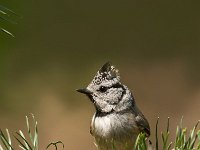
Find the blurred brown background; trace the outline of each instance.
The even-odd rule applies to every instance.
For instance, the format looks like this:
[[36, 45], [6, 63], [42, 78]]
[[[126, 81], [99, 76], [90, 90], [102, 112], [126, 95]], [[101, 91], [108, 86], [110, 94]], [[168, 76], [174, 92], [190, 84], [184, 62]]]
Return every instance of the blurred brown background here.
[[154, 139], [155, 124], [158, 116], [160, 117], [160, 129], [166, 128], [167, 117], [171, 117], [171, 124], [170, 129], [173, 137], [174, 131], [182, 116], [184, 116], [184, 125], [190, 128], [200, 119], [200, 51], [200, 11], [198, 1], [135, 1], [95, 1], [89, 0], [85, 1], [77, 0], [45, 0], [41, 1], [37, 0], [21, 0], [15, 1], [1, 0], [1, 4], [15, 11], [24, 17], [21, 19], [17, 19], [18, 25], [4, 24], [7, 29], [15, 34], [16, 38], [12, 38], [3, 33], [0, 33], [0, 126], [3, 129], [8, 128], [12, 131], [19, 129], [25, 130], [25, 114], [34, 113], [39, 123], [39, 130], [40, 146], [43, 150], [46, 145], [52, 141], [62, 140], [65, 145], [66, 149], [75, 150], [83, 149], [90, 150], [95, 149], [92, 138], [89, 133], [89, 127], [91, 118], [94, 112], [94, 108], [87, 98], [75, 91], [75, 89], [86, 86], [91, 80], [99, 68], [108, 60], [112, 62], [120, 71], [122, 80], [134, 93], [138, 105], [148, 119], [152, 129], [152, 139]]

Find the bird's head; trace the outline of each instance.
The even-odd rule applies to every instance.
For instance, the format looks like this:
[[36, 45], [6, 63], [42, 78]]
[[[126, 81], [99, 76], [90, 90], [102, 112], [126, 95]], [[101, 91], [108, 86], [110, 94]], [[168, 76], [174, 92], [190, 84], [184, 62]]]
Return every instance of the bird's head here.
[[127, 99], [131, 99], [127, 96], [132, 96], [130, 92], [126, 86], [121, 84], [120, 79], [119, 71], [109, 62], [107, 62], [101, 67], [91, 82], [86, 88], [77, 90], [78, 92], [86, 94], [94, 104], [96, 109], [98, 112], [107, 113], [112, 112], [112, 111], [117, 109], [121, 109], [122, 105], [124, 108], [124, 103]]

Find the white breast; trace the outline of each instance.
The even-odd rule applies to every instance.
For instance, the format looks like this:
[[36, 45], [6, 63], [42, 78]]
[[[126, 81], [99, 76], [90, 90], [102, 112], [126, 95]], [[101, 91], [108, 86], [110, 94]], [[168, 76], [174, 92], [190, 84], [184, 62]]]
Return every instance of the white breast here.
[[105, 117], [95, 117], [93, 121], [95, 135], [98, 135], [102, 137], [108, 137], [112, 129], [112, 125], [114, 120], [113, 121], [113, 117], [103, 116]]
[[133, 115], [132, 117], [128, 116], [130, 114], [125, 115], [124, 113], [123, 115], [117, 114], [111, 114], [101, 117], [95, 117], [95, 114], [92, 120], [92, 124], [94, 132], [93, 131], [94, 135], [107, 138], [111, 138], [115, 137], [116, 138], [119, 136], [128, 136], [135, 133], [136, 135], [137, 131], [137, 127], [134, 120]]
[[[126, 145], [130, 146], [132, 148], [133, 145], [138, 134], [138, 129], [133, 118], [133, 115], [131, 118], [129, 114], [125, 115], [124, 113], [123, 115], [117, 114], [110, 114], [102, 117], [95, 117], [96, 115], [93, 116], [92, 123], [92, 127], [93, 131], [92, 132], [94, 137], [95, 137], [98, 147], [101, 149], [109, 149], [109, 146], [111, 146], [114, 139], [116, 145], [119, 147], [123, 147]], [[104, 147], [102, 148], [99, 147]], [[123, 150], [122, 148], [120, 150], [122, 149]]]

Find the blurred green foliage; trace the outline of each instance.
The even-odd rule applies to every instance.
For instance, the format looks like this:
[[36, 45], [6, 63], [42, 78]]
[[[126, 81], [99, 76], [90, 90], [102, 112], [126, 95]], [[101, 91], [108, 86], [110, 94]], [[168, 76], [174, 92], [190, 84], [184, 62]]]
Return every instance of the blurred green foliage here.
[[[15, 134], [12, 134], [19, 145], [18, 145], [20, 149], [25, 150], [38, 150], [38, 127], [37, 122], [33, 114], [31, 114], [31, 119], [34, 121], [30, 123], [29, 119], [26, 115], [27, 134], [25, 134], [21, 131], [23, 130], [16, 131]], [[8, 129], [6, 129], [6, 133], [5, 135], [1, 129], [0, 130], [0, 141], [1, 141], [0, 145], [0, 149], [3, 150], [13, 150], [18, 148], [15, 148], [12, 139], [10, 135], [10, 133]], [[30, 128], [33, 126], [33, 129]]]
[[[183, 128], [182, 119], [181, 120], [180, 125], [177, 126], [175, 141], [173, 142], [169, 142], [169, 134], [170, 136], [169, 127], [169, 117], [168, 119], [167, 128], [165, 132], [161, 132], [162, 139], [161, 141], [159, 140], [158, 139], [158, 121], [157, 119], [156, 128], [156, 139], [155, 150], [159, 150], [159, 146], [162, 147], [162, 150], [199, 150], [200, 148], [200, 130], [198, 129], [197, 129], [199, 122], [199, 120], [197, 123], [189, 133], [187, 128]], [[137, 138], [135, 145], [134, 150], [152, 150], [154, 149], [151, 142], [149, 143], [151, 144], [147, 144], [147, 140], [145, 135], [144, 133], [140, 133]], [[161, 142], [162, 140], [162, 143]]]

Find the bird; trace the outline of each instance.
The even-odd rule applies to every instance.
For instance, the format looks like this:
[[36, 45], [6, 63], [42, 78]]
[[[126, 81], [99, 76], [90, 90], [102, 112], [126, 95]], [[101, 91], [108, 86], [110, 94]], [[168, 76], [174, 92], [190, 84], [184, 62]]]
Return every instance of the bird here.
[[134, 146], [137, 137], [142, 131], [148, 138], [150, 135], [150, 128], [149, 124], [147, 120], [136, 104], [135, 99], [132, 93], [127, 86], [120, 82], [120, 75], [118, 69], [114, 66], [113, 66], [111, 62], [107, 62], [100, 68], [93, 79], [90, 83], [86, 88], [77, 89], [77, 91], [86, 95], [94, 105], [96, 111], [93, 116], [91, 121], [90, 130], [91, 135], [95, 137], [95, 144], [99, 150], [113, 150], [113, 148], [116, 150], [133, 150]]

